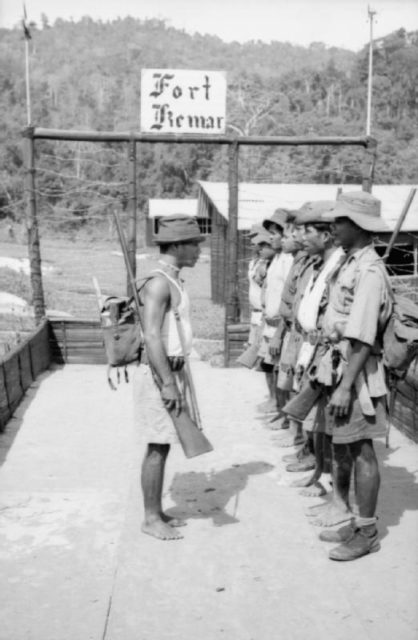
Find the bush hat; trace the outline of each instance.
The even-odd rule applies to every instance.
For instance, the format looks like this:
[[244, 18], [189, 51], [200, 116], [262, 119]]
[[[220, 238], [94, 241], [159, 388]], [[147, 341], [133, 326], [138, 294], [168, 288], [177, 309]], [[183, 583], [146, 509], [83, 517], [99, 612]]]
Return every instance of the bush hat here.
[[167, 244], [192, 241], [205, 242], [205, 237], [201, 234], [197, 219], [183, 214], [173, 214], [173, 215], [161, 217], [159, 221], [159, 225], [157, 234], [155, 234], [153, 239], [156, 244]]
[[274, 211], [274, 213], [270, 217], [263, 219], [262, 225], [266, 230], [269, 223], [273, 223], [279, 226], [283, 231], [285, 225], [288, 221], [289, 215], [289, 211], [285, 209], [279, 208]]
[[254, 245], [262, 244], [263, 243], [267, 244], [271, 247], [271, 242], [270, 235], [263, 228], [262, 232], [256, 235], [251, 238], [251, 243]]
[[341, 193], [337, 199], [335, 208], [331, 215], [332, 221], [344, 217], [348, 218], [363, 230], [373, 233], [382, 232], [390, 232], [390, 230], [384, 221], [381, 215], [381, 201], [367, 192], [361, 191]]
[[252, 238], [261, 233], [265, 233], [266, 232], [262, 224], [253, 224], [251, 227], [249, 232], [248, 233], [248, 237]]
[[309, 201], [303, 204], [301, 208], [298, 211], [294, 222], [298, 225], [303, 225], [319, 223], [332, 223], [332, 216], [336, 206], [336, 201], [320, 200], [322, 201]]

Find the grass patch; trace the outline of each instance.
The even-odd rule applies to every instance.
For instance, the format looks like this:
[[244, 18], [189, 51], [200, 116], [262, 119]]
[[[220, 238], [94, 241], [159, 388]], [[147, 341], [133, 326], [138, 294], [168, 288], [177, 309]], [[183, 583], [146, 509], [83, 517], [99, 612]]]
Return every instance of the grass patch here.
[[[125, 268], [119, 245], [115, 242], [83, 241], [74, 242], [61, 239], [41, 238], [41, 247], [43, 278], [43, 286], [47, 308], [68, 313], [77, 318], [93, 319], [98, 318], [98, 305], [91, 277], [97, 277], [103, 295], [126, 295], [127, 281]], [[190, 297], [193, 329], [196, 338], [222, 340], [224, 333], [224, 308], [213, 303], [210, 298], [210, 262], [206, 251], [204, 258], [192, 269], [184, 269], [181, 274]], [[7, 280], [0, 275], [0, 289], [18, 295], [30, 303], [32, 296], [29, 278], [23, 274], [7, 269]], [[142, 258], [137, 260], [137, 278], [143, 278], [158, 266], [159, 253], [156, 248], [146, 248]], [[0, 254], [7, 257], [27, 258], [27, 248], [24, 244], [2, 242], [0, 246]]]

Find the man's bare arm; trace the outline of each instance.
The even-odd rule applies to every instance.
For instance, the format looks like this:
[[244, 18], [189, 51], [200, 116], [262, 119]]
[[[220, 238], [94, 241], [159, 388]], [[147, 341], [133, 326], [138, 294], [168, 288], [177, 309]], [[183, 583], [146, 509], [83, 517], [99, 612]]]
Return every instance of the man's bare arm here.
[[150, 364], [162, 382], [161, 394], [166, 407], [169, 411], [175, 407], [179, 413], [181, 407], [180, 398], [176, 383], [170, 366], [165, 348], [163, 343], [161, 331], [166, 313], [170, 303], [170, 291], [169, 286], [165, 279], [157, 277], [149, 281], [144, 288], [142, 295], [144, 305], [143, 310], [143, 325], [145, 344]]
[[339, 385], [332, 395], [330, 402], [331, 411], [334, 415], [342, 417], [348, 413], [351, 401], [352, 389], [357, 377], [364, 367], [372, 348], [370, 345], [356, 340], [351, 340], [351, 351], [346, 370]]

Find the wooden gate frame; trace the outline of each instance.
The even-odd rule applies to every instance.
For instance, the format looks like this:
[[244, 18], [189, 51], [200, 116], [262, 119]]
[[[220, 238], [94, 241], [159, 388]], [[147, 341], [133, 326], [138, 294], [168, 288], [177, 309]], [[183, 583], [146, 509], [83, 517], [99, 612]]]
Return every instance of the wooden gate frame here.
[[45, 315], [45, 305], [42, 281], [40, 248], [36, 209], [35, 186], [35, 140], [40, 139], [70, 141], [105, 142], [128, 142], [129, 146], [130, 177], [129, 181], [130, 201], [130, 213], [128, 233], [128, 249], [132, 270], [136, 275], [136, 211], [137, 207], [136, 186], [136, 143], [217, 144], [228, 146], [228, 183], [229, 191], [228, 250], [226, 262], [228, 266], [227, 275], [227, 297], [225, 327], [239, 321], [237, 237], [238, 229], [238, 180], [239, 146], [361, 146], [367, 151], [363, 176], [363, 190], [371, 192], [377, 149], [377, 141], [369, 136], [352, 137], [272, 136], [252, 136], [188, 134], [151, 134], [132, 132], [105, 132], [49, 129], [30, 126], [23, 131], [24, 140], [26, 173], [25, 186], [29, 259], [35, 318], [38, 324]]

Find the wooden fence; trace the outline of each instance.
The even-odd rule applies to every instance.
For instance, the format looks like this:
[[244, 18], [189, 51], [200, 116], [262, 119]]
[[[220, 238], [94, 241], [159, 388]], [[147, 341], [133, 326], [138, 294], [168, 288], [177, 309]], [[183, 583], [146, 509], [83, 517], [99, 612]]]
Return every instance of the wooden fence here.
[[0, 430], [3, 431], [8, 421], [19, 404], [28, 388], [40, 373], [49, 367], [51, 361], [48, 337], [48, 323], [46, 319], [26, 340], [15, 348], [0, 361]]
[[[43, 322], [32, 335], [0, 361], [0, 430], [4, 430], [5, 426], [22, 399], [26, 391], [39, 374], [49, 367], [51, 363], [66, 364], [107, 364], [99, 321], [90, 320], [58, 319]], [[404, 380], [397, 383], [393, 416], [393, 425], [418, 443], [418, 361], [414, 361]], [[237, 366], [236, 361], [248, 339], [249, 324], [228, 325], [225, 337], [225, 366]]]
[[91, 320], [74, 319], [69, 319], [49, 320], [49, 342], [52, 361], [61, 364], [106, 364], [106, 360], [102, 334], [99, 321]]

